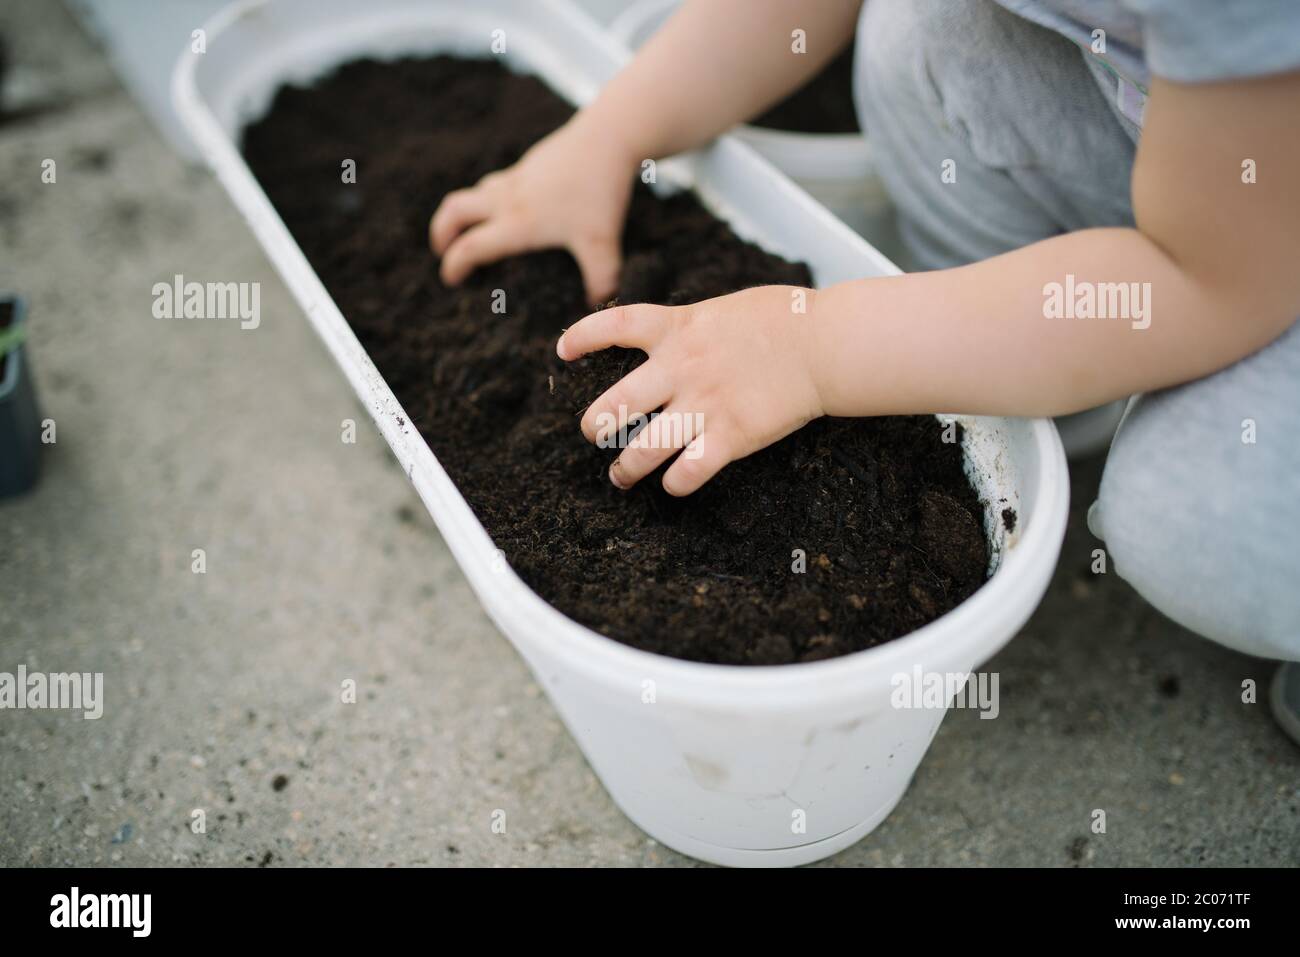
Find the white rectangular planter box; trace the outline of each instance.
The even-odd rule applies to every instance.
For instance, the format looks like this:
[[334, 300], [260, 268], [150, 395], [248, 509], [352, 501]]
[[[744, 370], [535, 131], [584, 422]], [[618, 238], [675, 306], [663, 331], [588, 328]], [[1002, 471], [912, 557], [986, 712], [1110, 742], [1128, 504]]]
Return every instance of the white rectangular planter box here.
[[[847, 846], [879, 824], [900, 799], [942, 719], [943, 710], [895, 709], [890, 704], [891, 679], [918, 666], [928, 672], [968, 672], [984, 662], [1012, 637], [1040, 601], [1055, 564], [1065, 527], [1068, 493], [1064, 456], [1050, 421], [964, 417], [968, 471], [988, 506], [986, 520], [996, 569], [989, 582], [960, 607], [911, 635], [860, 653], [816, 663], [754, 668], [698, 664], [642, 652], [594, 633], [547, 605], [500, 560], [493, 543], [383, 380], [245, 164], [236, 145], [241, 127], [264, 111], [280, 84], [309, 81], [349, 59], [449, 52], [486, 57], [495, 30], [505, 30], [508, 64], [537, 74], [576, 104], [588, 100], [622, 63], [627, 53], [567, 0], [248, 0], [227, 8], [206, 26], [206, 53], [186, 53], [176, 67], [173, 94], [179, 115], [372, 416], [432, 515], [487, 612], [524, 657], [612, 797], [633, 821], [664, 844], [710, 862], [744, 865], [795, 864], [819, 859]], [[704, 152], [660, 165], [661, 175], [689, 185], [742, 235], [780, 254], [810, 263], [818, 285], [897, 272], [892, 264], [741, 142], [725, 138]], [[1017, 511], [1016, 532], [1007, 534], [998, 517], [1004, 506]]]

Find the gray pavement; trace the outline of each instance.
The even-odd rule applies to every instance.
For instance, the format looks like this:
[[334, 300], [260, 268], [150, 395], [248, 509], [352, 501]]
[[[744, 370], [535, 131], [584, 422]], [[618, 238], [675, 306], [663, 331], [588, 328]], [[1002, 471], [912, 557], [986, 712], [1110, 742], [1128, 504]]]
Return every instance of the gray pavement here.
[[[0, 286], [30, 298], [33, 363], [47, 413], [58, 426], [38, 491], [0, 506], [0, 670], [104, 671], [106, 711], [98, 722], [56, 711], [0, 711], [0, 865], [680, 865], [694, 863], [646, 838], [615, 809], [521, 661], [485, 617], [416, 495], [218, 184], [170, 152], [67, 13], [46, 0], [5, 0], [0, 26], [24, 79], [59, 100], [57, 108], [0, 127]], [[823, 865], [1300, 865], [1300, 751], [1273, 726], [1264, 696], [1273, 666], [1203, 642], [1162, 618], [1113, 575], [1093, 576], [1083, 514], [1101, 470], [1092, 462], [1074, 469], [1075, 501], [1065, 552], [1045, 602], [1025, 629], [989, 667], [1001, 673], [1001, 718], [987, 722], [960, 710], [946, 719], [907, 797], [879, 830]], [[150, 287], [175, 275], [262, 283], [262, 327], [154, 320]], [[356, 445], [339, 442], [341, 419], [358, 420]], [[1241, 702], [1242, 680], [1258, 682], [1259, 703]], [[44, 158], [57, 160], [57, 183], [40, 182]], [[507, 810], [508, 833], [492, 833], [493, 810]], [[1091, 833], [1093, 809], [1106, 810], [1106, 834]], [[206, 550], [206, 574], [190, 571], [194, 548]], [[339, 700], [344, 680], [358, 683], [356, 704]], [[191, 831], [194, 810], [206, 814], [206, 833]]]

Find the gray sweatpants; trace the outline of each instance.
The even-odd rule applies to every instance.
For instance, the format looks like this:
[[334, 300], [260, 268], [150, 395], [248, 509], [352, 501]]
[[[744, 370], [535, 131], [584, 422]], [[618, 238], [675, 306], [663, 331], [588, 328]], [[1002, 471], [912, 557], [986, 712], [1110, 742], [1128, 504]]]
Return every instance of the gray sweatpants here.
[[[1078, 47], [1058, 35], [1015, 16], [988, 0], [866, 0], [859, 27], [855, 97], [886, 184], [900, 211], [900, 224], [913, 267], [932, 269], [978, 261], [1063, 232], [1094, 226], [1133, 225], [1129, 181], [1135, 150]], [[1216, 374], [1184, 385], [1133, 398], [1112, 445], [1098, 498], [1088, 517], [1093, 532], [1105, 541], [1112, 568], [1164, 614], [1194, 631], [1249, 654], [1300, 661], [1300, 429], [1300, 322], [1267, 348]], [[940, 174], [949, 159], [957, 181], [944, 183]]]

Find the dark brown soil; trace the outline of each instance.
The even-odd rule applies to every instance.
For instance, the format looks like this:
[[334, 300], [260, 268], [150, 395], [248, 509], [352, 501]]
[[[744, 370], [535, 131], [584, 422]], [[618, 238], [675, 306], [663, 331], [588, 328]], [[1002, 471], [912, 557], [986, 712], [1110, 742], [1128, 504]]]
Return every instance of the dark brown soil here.
[[1002, 509], [1001, 514], [1003, 525], [1008, 533], [1014, 532], [1017, 524], [1017, 514], [1015, 510], [1009, 507]]
[[860, 127], [853, 99], [853, 49], [851, 45], [846, 51], [833, 60], [807, 84], [750, 123], [754, 126], [784, 131], [819, 134], [858, 133]]
[[[814, 660], [864, 649], [911, 631], [957, 605], [985, 581], [988, 562], [981, 505], [964, 475], [959, 446], [941, 442], [941, 427], [930, 417], [820, 421], [730, 468], [694, 496], [679, 501], [664, 494], [656, 475], [623, 494], [605, 478], [613, 453], [585, 442], [577, 418], [590, 401], [645, 356], [614, 349], [568, 367], [553, 354], [557, 333], [586, 313], [578, 271], [567, 253], [549, 252], [513, 258], [479, 271], [458, 290], [442, 286], [426, 244], [427, 220], [443, 195], [517, 159], [528, 145], [563, 122], [572, 110], [536, 79], [509, 74], [495, 62], [439, 59], [351, 63], [310, 89], [281, 90], [268, 116], [246, 131], [244, 150], [253, 170], [401, 403], [513, 567], [541, 596], [571, 617], [615, 639], [653, 652], [705, 662], [772, 664]], [[740, 240], [687, 194], [663, 200], [639, 191], [628, 218], [621, 300], [681, 304], [764, 283], [809, 284], [808, 271]], [[356, 159], [357, 184], [340, 184], [343, 159]], [[492, 312], [493, 290], [506, 291], [506, 313]]]

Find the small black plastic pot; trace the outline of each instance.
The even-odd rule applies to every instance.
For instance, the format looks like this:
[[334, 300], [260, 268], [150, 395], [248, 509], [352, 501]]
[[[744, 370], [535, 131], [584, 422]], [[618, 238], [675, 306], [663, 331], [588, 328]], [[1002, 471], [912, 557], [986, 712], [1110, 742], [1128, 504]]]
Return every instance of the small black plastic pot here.
[[24, 340], [26, 331], [26, 303], [21, 297], [0, 292], [0, 498], [15, 495], [28, 490], [34, 485], [39, 474], [41, 443], [41, 419]]

